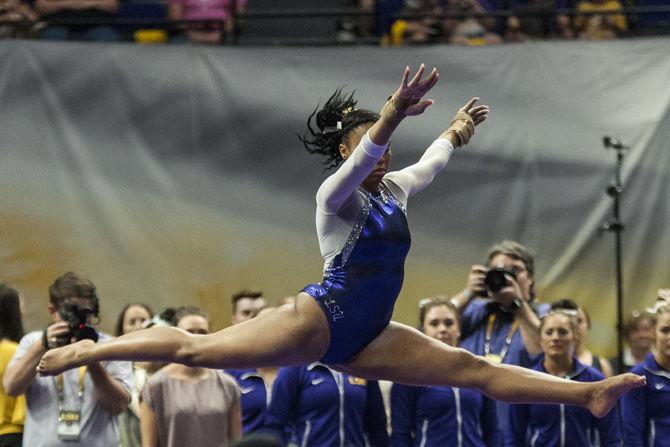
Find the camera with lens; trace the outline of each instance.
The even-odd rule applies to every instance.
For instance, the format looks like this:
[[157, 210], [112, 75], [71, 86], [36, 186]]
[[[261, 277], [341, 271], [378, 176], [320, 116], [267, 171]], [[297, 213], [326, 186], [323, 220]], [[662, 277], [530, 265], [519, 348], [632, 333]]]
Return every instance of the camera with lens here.
[[498, 292], [506, 286], [508, 281], [506, 275], [508, 275], [514, 279], [516, 279], [516, 273], [511, 270], [501, 266], [491, 268], [486, 272], [484, 282], [488, 290], [494, 293]]
[[68, 323], [69, 331], [69, 339], [74, 339], [77, 341], [88, 339], [98, 342], [98, 332], [88, 323], [90, 315], [91, 316], [97, 317], [97, 313], [93, 310], [86, 308], [82, 308], [78, 305], [73, 303], [64, 303], [59, 311], [62, 320]]

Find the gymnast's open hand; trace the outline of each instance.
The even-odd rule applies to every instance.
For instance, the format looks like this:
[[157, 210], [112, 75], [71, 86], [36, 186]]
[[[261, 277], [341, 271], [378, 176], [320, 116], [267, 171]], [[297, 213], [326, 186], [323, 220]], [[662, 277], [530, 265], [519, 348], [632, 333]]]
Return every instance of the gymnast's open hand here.
[[[475, 127], [486, 119], [490, 110], [488, 105], [475, 105], [479, 98], [474, 96], [460, 108], [452, 120], [450, 127], [439, 137], [451, 139], [455, 146], [459, 146], [466, 145], [474, 133]], [[454, 138], [449, 138], [453, 135]]]
[[422, 79], [426, 67], [422, 63], [415, 75], [410, 79], [410, 68], [406, 67], [399, 87], [389, 99], [389, 101], [382, 112], [383, 116], [385, 112], [390, 113], [394, 112], [401, 116], [413, 116], [422, 114], [433, 102], [431, 99], [421, 100], [432, 88], [438, 82], [439, 74], [434, 67], [427, 77]]

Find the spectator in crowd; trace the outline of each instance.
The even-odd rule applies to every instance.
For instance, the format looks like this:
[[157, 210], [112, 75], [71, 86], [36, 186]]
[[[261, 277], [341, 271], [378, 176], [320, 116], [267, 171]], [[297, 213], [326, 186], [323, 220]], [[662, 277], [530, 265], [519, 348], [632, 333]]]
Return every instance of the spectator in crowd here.
[[[548, 312], [551, 307], [547, 304], [536, 304], [535, 299], [534, 276], [534, 258], [525, 247], [517, 242], [506, 240], [490, 248], [487, 260], [488, 266], [476, 265], [471, 266], [465, 290], [452, 297], [452, 301], [462, 313], [461, 321], [462, 347], [497, 363], [505, 363], [529, 367], [533, 365], [537, 356], [541, 351], [539, 340], [540, 317]], [[498, 284], [499, 289], [491, 290], [491, 284], [486, 284], [487, 272], [494, 270], [503, 275], [505, 282]]]
[[[507, 433], [505, 445], [522, 447], [529, 446], [590, 446], [592, 433], [597, 430], [599, 434], [601, 447], [620, 447], [622, 438], [621, 429], [616, 411], [612, 411], [602, 418], [596, 418], [586, 410], [575, 406], [538, 404], [510, 405], [510, 429]], [[573, 314], [562, 310], [555, 310], [542, 318], [540, 330], [540, 341], [543, 353], [534, 369], [558, 377], [581, 382], [592, 382], [601, 380], [605, 377], [596, 370], [580, 363], [574, 355], [579, 336], [576, 318]]]
[[600, 372], [606, 377], [610, 377], [614, 374], [612, 367], [608, 360], [592, 353], [586, 346], [591, 326], [591, 322], [590, 315], [583, 306], [577, 304], [574, 300], [568, 298], [555, 301], [551, 303], [551, 310], [562, 310], [575, 315], [577, 322], [577, 343], [575, 351], [575, 355], [580, 362], [584, 365], [592, 367]]
[[34, 7], [42, 20], [46, 21], [55, 20], [78, 22], [83, 23], [60, 25], [50, 25], [40, 32], [40, 38], [57, 40], [78, 39], [100, 41], [114, 41], [119, 40], [119, 33], [111, 24], [93, 24], [89, 22], [104, 21], [110, 22], [114, 20], [119, 6], [119, 0], [35, 0]]
[[[536, 304], [534, 282], [534, 258], [525, 247], [517, 242], [506, 240], [490, 248], [487, 260], [487, 266], [473, 265], [468, 276], [466, 288], [460, 293], [452, 297], [452, 301], [462, 313], [461, 320], [461, 347], [475, 354], [483, 356], [493, 362], [529, 367], [534, 365], [537, 357], [541, 352], [539, 341], [540, 317], [549, 311], [549, 304]], [[502, 402], [496, 402], [500, 433], [507, 429], [508, 405]], [[497, 281], [486, 281], [488, 271], [488, 277]]]
[[[242, 433], [246, 434], [255, 432], [263, 428], [265, 422], [267, 409], [271, 401], [272, 395], [272, 387], [278, 372], [278, 368], [274, 367], [265, 367], [261, 368], [252, 368], [237, 370], [228, 370], [227, 372], [236, 379], [240, 389], [241, 394], [240, 399], [242, 419]], [[272, 311], [274, 307], [265, 306], [257, 311], [255, 317], [261, 317], [264, 313]]]
[[[437, 386], [427, 387], [415, 387], [406, 385], [394, 384], [391, 391], [391, 423], [392, 427], [391, 446], [396, 447], [407, 446], [438, 447], [450, 445], [456, 442], [463, 447], [498, 447], [500, 443], [495, 405], [492, 400], [473, 389]], [[449, 300], [442, 298], [426, 298], [420, 302], [419, 329], [425, 334], [451, 346], [457, 346], [460, 333], [458, 311]]]
[[399, 19], [394, 22], [391, 29], [391, 41], [394, 45], [409, 44], [415, 44], [436, 43], [444, 36], [441, 16], [444, 14], [447, 2], [444, 0], [407, 0], [404, 5], [403, 14], [410, 15], [424, 16], [419, 18], [415, 18]]
[[636, 365], [644, 361], [653, 348], [655, 339], [654, 332], [654, 316], [650, 313], [635, 310], [629, 315], [624, 324], [623, 331], [624, 342], [623, 361], [623, 365], [620, 365], [618, 358], [611, 358], [610, 362], [616, 375], [617, 374], [628, 372]]
[[376, 0], [349, 0], [348, 3], [359, 11], [365, 14], [354, 17], [346, 17], [339, 21], [337, 27], [337, 41], [341, 43], [354, 43], [358, 40], [373, 37], [376, 33], [376, 23], [375, 18]]
[[[577, 3], [576, 8], [578, 12], [588, 13], [583, 15], [577, 15], [574, 20], [575, 29], [578, 37], [584, 39], [597, 40], [617, 38], [627, 30], [627, 22], [626, 17], [622, 14], [611, 14], [611, 12], [621, 11], [623, 7], [622, 3], [618, 0], [582, 0]], [[591, 14], [595, 12], [601, 12], [606, 14]]]
[[[119, 424], [121, 447], [141, 447], [141, 441], [139, 413], [139, 399], [140, 393], [148, 376], [145, 363], [139, 362], [133, 362], [132, 365], [131, 401], [127, 409], [119, 415]], [[120, 313], [115, 326], [115, 336], [119, 336], [139, 330], [144, 329], [146, 324], [152, 319], [153, 312], [149, 306], [145, 304], [136, 303], [134, 304], [127, 304]]]
[[243, 289], [233, 294], [231, 298], [232, 308], [232, 325], [237, 324], [250, 319], [254, 317], [260, 308], [266, 306], [266, 303], [263, 294], [260, 290], [252, 289]]
[[303, 446], [338, 447], [343, 445], [384, 447], [389, 444], [385, 411], [381, 394], [377, 381], [361, 379], [334, 370], [316, 361], [307, 366], [280, 368], [273, 386], [272, 399], [267, 413], [265, 430], [274, 433], [286, 443], [292, 440]]
[[625, 447], [656, 447], [667, 446], [670, 438], [670, 300], [664, 305], [658, 307], [655, 320], [655, 353], [649, 353], [643, 362], [633, 368], [632, 372], [645, 376], [647, 381], [646, 386], [628, 394], [622, 401], [624, 443]]
[[[1, 378], [16, 350], [19, 342], [24, 335], [22, 321], [21, 298], [17, 290], [4, 283], [0, 283], [0, 378]], [[9, 396], [5, 391], [4, 387], [0, 383], [0, 447], [20, 447], [22, 443], [22, 436], [25, 413], [25, 401], [24, 396]]]
[[570, 39], [574, 37], [574, 32], [570, 19], [567, 15], [556, 13], [557, 9], [566, 9], [570, 7], [567, 0], [512, 0], [509, 8], [515, 13], [506, 19], [505, 40], [509, 42], [522, 42], [531, 39], [543, 39], [555, 37]]
[[[170, 364], [152, 375], [147, 381], [141, 395], [140, 418], [143, 447], [221, 446], [227, 446], [233, 441], [240, 438], [241, 426], [239, 391], [237, 385], [231, 376], [219, 370], [187, 366], [180, 364]], [[177, 310], [175, 317], [176, 326], [189, 333], [199, 335], [208, 334], [210, 329], [208, 316], [202, 309], [195, 307], [184, 307]]]
[[474, 17], [473, 14], [481, 14], [487, 12], [495, 11], [496, 8], [494, 3], [483, 0], [453, 0], [448, 3], [447, 12], [453, 14], [463, 14], [463, 17], [459, 17], [447, 19], [443, 24], [443, 28], [448, 39], [449, 43], [461, 45], [485, 45], [498, 44], [502, 42], [500, 34], [501, 26], [498, 19], [494, 17]]
[[20, 0], [0, 0], [0, 38], [6, 38], [31, 37], [35, 30], [34, 26], [38, 16], [30, 5]]
[[126, 409], [130, 399], [131, 366], [129, 362], [112, 361], [103, 363], [95, 362], [79, 368], [68, 370], [56, 377], [36, 376], [36, 368], [42, 355], [49, 349], [69, 344], [76, 338], [73, 333], [83, 324], [88, 336], [95, 338], [96, 333], [100, 344], [112, 338], [101, 332], [92, 332], [90, 325], [95, 323], [99, 312], [99, 304], [94, 283], [70, 271], [57, 278], [50, 287], [48, 310], [53, 322], [44, 330], [34, 331], [24, 336], [4, 375], [2, 382], [8, 395], [17, 396], [25, 392], [27, 407], [23, 443], [30, 447], [82, 446], [117, 447], [120, 441], [116, 416]]
[[235, 27], [234, 18], [235, 14], [243, 12], [246, 5], [246, 0], [213, 0], [209, 1], [193, 0], [168, 0], [168, 15], [171, 20], [200, 21], [202, 22], [187, 25], [185, 33], [187, 38], [192, 42], [206, 44], [219, 44], [223, 42], [226, 34], [232, 33]]

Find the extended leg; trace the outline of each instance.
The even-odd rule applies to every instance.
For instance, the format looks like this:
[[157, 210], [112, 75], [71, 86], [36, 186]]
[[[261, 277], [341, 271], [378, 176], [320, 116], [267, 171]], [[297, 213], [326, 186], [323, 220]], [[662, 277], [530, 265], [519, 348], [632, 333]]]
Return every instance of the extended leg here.
[[330, 341], [329, 326], [321, 307], [308, 295], [301, 292], [294, 305], [286, 305], [264, 315], [208, 335], [192, 335], [179, 329], [170, 327], [156, 327], [131, 333], [101, 344], [85, 341], [48, 351], [41, 360], [37, 370], [44, 375], [53, 375], [78, 366], [104, 360], [164, 361], [204, 367], [237, 369], [251, 367], [296, 365], [316, 361], [325, 353]]
[[568, 381], [521, 367], [495, 364], [461, 349], [451, 347], [441, 342], [426, 336], [414, 329], [398, 323], [392, 322], [381, 334], [345, 365], [338, 365], [338, 369], [360, 377], [382, 379], [413, 385], [438, 385], [476, 388], [492, 398], [513, 403], [564, 403], [586, 407], [597, 416], [602, 416], [608, 412], [622, 394], [630, 389], [644, 385], [644, 378], [630, 374], [613, 377], [604, 381], [588, 383]]

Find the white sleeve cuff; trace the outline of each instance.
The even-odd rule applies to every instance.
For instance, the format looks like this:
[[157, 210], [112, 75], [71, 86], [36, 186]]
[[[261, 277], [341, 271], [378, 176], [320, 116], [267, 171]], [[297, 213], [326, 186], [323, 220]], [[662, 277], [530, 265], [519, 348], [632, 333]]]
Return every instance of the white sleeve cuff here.
[[362, 139], [360, 144], [365, 153], [369, 156], [377, 159], [381, 158], [386, 151], [388, 147], [388, 142], [384, 145], [378, 145], [373, 142], [372, 141], [369, 136], [369, 132], [366, 132]]
[[455, 148], [451, 142], [451, 141], [445, 138], [437, 138], [431, 145], [440, 147], [450, 153], [454, 151]]

